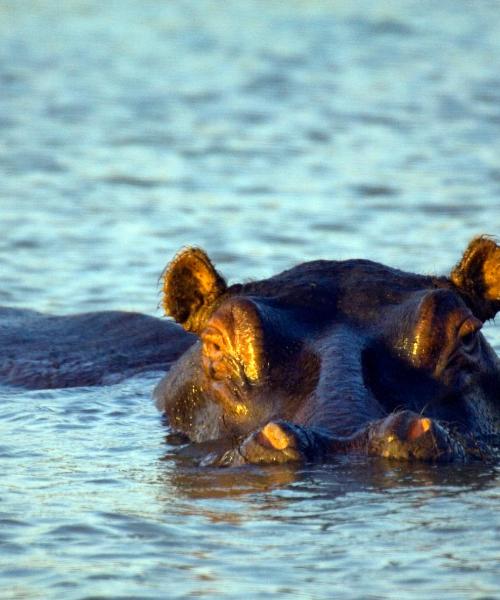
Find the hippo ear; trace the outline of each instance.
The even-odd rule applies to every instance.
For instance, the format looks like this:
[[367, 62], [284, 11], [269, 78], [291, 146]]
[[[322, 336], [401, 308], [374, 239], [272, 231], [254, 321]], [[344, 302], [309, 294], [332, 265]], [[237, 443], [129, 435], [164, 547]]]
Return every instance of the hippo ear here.
[[483, 236], [472, 240], [459, 263], [455, 266], [451, 273], [451, 280], [458, 289], [475, 315], [483, 321], [493, 318], [500, 309], [500, 247], [492, 239]]
[[216, 270], [204, 251], [198, 248], [189, 247], [180, 251], [172, 261], [167, 266], [162, 276], [163, 286], [163, 300], [162, 304], [166, 314], [172, 317], [188, 331], [199, 332], [205, 320], [214, 307], [215, 302], [227, 289], [226, 283]]

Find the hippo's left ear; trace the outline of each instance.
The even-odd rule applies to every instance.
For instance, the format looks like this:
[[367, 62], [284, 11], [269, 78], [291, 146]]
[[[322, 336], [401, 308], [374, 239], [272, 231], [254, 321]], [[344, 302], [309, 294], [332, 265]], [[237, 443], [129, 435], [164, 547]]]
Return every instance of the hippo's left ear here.
[[163, 306], [166, 314], [172, 317], [188, 331], [199, 332], [207, 318], [212, 311], [218, 298], [226, 291], [227, 286], [225, 281], [216, 270], [205, 252], [198, 248], [189, 247], [180, 251], [165, 269], [163, 276]]
[[454, 268], [451, 273], [451, 280], [458, 289], [476, 317], [484, 321], [493, 318], [500, 309], [500, 247], [492, 239], [483, 236], [473, 240], [467, 248], [461, 260]]

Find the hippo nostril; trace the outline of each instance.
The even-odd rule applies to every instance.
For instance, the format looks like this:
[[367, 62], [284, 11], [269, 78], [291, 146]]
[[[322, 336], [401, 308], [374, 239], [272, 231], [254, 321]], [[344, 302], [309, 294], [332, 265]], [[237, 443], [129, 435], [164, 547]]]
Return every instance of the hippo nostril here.
[[412, 441], [415, 440], [425, 433], [431, 428], [432, 424], [431, 419], [427, 418], [419, 418], [414, 421], [410, 426], [408, 433], [408, 439]]

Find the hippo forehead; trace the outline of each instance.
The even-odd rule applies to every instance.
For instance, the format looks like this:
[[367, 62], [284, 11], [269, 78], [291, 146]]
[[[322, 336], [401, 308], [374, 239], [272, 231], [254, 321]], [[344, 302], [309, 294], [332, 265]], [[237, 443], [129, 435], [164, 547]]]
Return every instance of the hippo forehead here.
[[450, 289], [450, 284], [446, 278], [437, 278], [406, 273], [368, 260], [357, 260], [335, 261], [320, 260], [302, 264], [280, 274], [265, 280], [230, 287], [227, 291], [228, 295], [250, 296], [277, 308], [291, 310], [296, 309], [298, 313], [317, 321], [337, 319], [346, 319], [361, 324], [375, 323], [385, 318], [386, 310], [405, 303], [427, 291], [442, 288]]

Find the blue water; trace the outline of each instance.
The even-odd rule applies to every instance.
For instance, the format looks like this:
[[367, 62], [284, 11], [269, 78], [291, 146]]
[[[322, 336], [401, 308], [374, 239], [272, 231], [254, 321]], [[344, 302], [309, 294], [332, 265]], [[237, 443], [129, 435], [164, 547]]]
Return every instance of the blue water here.
[[[405, 269], [429, 273], [448, 273], [471, 237], [480, 233], [500, 234], [500, 14], [498, 2], [447, 0], [436, 2], [180, 0], [170, 2], [2, 0], [0, 12], [0, 303], [61, 314], [115, 308], [136, 310], [159, 316], [158, 278], [166, 262], [185, 244], [203, 246], [231, 282], [265, 277], [306, 259], [367, 257]], [[499, 475], [497, 465], [429, 466], [344, 458], [325, 466], [226, 469], [198, 469], [188, 460], [175, 458], [165, 438], [167, 431], [151, 402], [151, 389], [162, 374], [150, 373], [112, 386], [43, 391], [0, 390], [0, 598], [5, 599], [163, 598], [446, 599], [500, 599]], [[499, 352], [500, 329], [492, 323], [484, 331]]]

